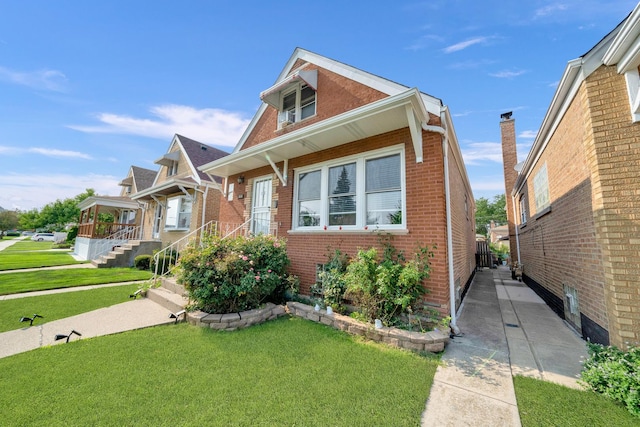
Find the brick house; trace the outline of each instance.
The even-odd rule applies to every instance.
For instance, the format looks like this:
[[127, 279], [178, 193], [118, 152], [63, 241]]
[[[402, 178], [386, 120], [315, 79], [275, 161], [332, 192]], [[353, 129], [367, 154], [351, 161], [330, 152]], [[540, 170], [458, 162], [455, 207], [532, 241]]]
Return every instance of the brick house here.
[[393, 245], [409, 254], [419, 246], [437, 245], [425, 302], [445, 314], [453, 314], [473, 274], [475, 266], [474, 200], [448, 109], [440, 99], [297, 47], [273, 85], [260, 93], [262, 103], [231, 155], [201, 166], [201, 171], [223, 177], [220, 221], [245, 223], [249, 231], [271, 233], [286, 238], [292, 273], [300, 276], [302, 293], [308, 293], [311, 285], [316, 282], [316, 270], [325, 262], [330, 251], [338, 249], [353, 257], [359, 248], [379, 247], [380, 233], [392, 235]]
[[594, 342], [626, 348], [626, 343], [640, 343], [640, 61], [640, 4], [625, 20], [583, 56], [569, 62], [526, 161], [516, 166], [515, 122], [507, 113], [501, 120], [502, 139], [508, 207], [512, 253], [524, 266], [523, 279], [563, 318], [586, 338]]
[[[229, 153], [177, 134], [173, 138], [166, 153], [154, 162], [159, 165], [158, 171], [132, 166], [126, 178], [119, 183], [122, 188], [119, 196], [94, 196], [79, 204], [81, 211], [78, 234], [74, 251], [78, 257], [93, 261], [98, 267], [131, 266], [136, 254], [149, 254], [182, 238], [207, 223], [218, 219], [220, 200], [220, 179], [199, 171], [197, 167], [227, 155]], [[106, 213], [114, 220], [103, 222]]]

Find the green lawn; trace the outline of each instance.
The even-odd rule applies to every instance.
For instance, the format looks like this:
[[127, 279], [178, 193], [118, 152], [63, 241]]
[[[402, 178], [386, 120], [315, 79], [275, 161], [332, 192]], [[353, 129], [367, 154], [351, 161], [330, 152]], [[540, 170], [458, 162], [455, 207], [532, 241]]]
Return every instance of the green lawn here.
[[28, 239], [17, 242], [1, 251], [0, 255], [6, 253], [12, 252], [33, 251], [37, 251], [48, 250], [52, 249], [54, 243], [45, 241], [41, 242], [32, 241]]
[[545, 426], [552, 427], [611, 427], [640, 426], [640, 420], [629, 413], [624, 407], [593, 392], [572, 389], [563, 386], [526, 377], [517, 376], [513, 379], [522, 425], [524, 427]]
[[85, 263], [87, 261], [77, 261], [67, 252], [5, 252], [4, 250], [0, 252], [0, 270], [10, 270], [67, 265]]
[[283, 318], [229, 334], [183, 324], [163, 326], [92, 339], [83, 339], [0, 359], [0, 405], [4, 426], [43, 425], [51, 426], [122, 425], [165, 426], [187, 425], [228, 426], [419, 426], [438, 360], [370, 343], [365, 343], [340, 331], [298, 318]]
[[[15, 272], [0, 274], [0, 295], [51, 289], [120, 282], [146, 280], [152, 278], [152, 273], [148, 271], [143, 271], [131, 268], [105, 268], [101, 269], [87, 268], [74, 269], [43, 270], [30, 272]], [[3, 257], [0, 257], [0, 262], [2, 262]]]
[[34, 325], [40, 324], [109, 306], [130, 300], [129, 296], [139, 287], [135, 284], [102, 288], [57, 294], [36, 296], [0, 301], [0, 332], [23, 328], [29, 325], [25, 323], [20, 323], [19, 319], [23, 316], [31, 317], [35, 313], [42, 315], [44, 319], [37, 319]]

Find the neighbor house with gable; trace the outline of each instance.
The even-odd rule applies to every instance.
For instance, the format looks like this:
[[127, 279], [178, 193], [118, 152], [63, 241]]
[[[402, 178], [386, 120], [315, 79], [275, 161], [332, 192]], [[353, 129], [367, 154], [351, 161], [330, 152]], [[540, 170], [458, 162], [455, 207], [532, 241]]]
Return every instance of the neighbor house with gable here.
[[516, 165], [515, 121], [506, 113], [501, 123], [512, 257], [523, 265], [523, 280], [539, 294], [555, 312], [575, 328], [584, 338], [597, 343], [610, 344], [626, 349], [628, 343], [638, 345], [640, 341], [640, 46], [640, 4], [626, 19], [585, 54], [568, 63], [529, 154], [523, 163]]
[[[92, 197], [80, 204], [81, 218], [75, 252], [81, 258], [93, 260], [99, 266], [131, 266], [136, 255], [149, 254], [183, 238], [207, 224], [218, 220], [220, 201], [220, 179], [197, 169], [198, 167], [227, 155], [224, 151], [180, 135], [175, 134], [165, 154], [154, 161], [159, 167], [156, 171], [132, 166], [127, 177], [118, 184], [122, 187], [120, 197]], [[111, 216], [105, 221], [100, 221], [106, 214]]]
[[454, 313], [475, 271], [475, 239], [474, 200], [449, 110], [439, 98], [303, 49], [297, 48], [274, 83], [260, 94], [261, 105], [231, 154], [202, 165], [200, 171], [223, 178], [221, 187], [220, 222], [243, 223], [247, 231], [254, 233], [270, 233], [286, 239], [291, 272], [301, 279], [301, 293], [308, 294], [330, 252], [337, 249], [354, 257], [360, 248], [381, 247], [381, 236], [391, 236], [393, 245], [410, 256], [419, 246], [436, 247], [424, 303], [446, 315]]

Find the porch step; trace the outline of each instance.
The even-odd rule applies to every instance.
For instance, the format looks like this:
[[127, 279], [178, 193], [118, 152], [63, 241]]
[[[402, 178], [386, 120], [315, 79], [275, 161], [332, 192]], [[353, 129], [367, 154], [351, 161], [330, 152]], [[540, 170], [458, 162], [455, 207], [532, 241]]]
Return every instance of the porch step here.
[[133, 262], [136, 255], [143, 253], [151, 254], [155, 250], [159, 249], [160, 245], [160, 242], [152, 241], [147, 241], [133, 240], [115, 247], [107, 255], [102, 255], [96, 259], [92, 260], [91, 263], [98, 268], [127, 267], [133, 266]]
[[153, 301], [174, 313], [182, 310], [189, 304], [189, 299], [181, 293], [185, 289], [176, 283], [175, 288], [179, 293], [177, 293], [172, 290], [165, 287], [164, 283], [160, 288], [152, 288], [147, 291], [147, 298]]

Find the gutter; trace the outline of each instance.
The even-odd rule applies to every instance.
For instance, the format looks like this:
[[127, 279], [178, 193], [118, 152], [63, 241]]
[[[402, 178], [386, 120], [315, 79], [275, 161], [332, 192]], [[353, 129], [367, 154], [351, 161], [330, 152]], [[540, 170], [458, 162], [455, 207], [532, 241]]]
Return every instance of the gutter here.
[[[445, 128], [441, 126], [435, 126], [422, 123], [422, 129], [428, 132], [434, 132], [442, 135], [442, 143], [444, 166], [445, 205], [446, 209], [447, 252], [447, 257], [449, 276], [450, 318], [451, 316], [450, 327], [455, 335], [460, 335], [460, 328], [457, 326], [454, 271], [453, 258], [452, 225], [450, 202], [450, 186], [448, 160], [448, 143], [447, 132]], [[445, 123], [445, 114], [446, 108], [441, 108], [441, 123]]]

